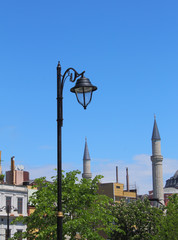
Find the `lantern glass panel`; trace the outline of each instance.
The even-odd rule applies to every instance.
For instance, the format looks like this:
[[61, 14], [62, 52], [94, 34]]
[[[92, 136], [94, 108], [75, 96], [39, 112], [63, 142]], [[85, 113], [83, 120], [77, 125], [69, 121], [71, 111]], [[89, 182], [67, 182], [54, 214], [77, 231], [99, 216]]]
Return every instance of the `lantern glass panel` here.
[[86, 109], [86, 106], [90, 103], [92, 95], [92, 88], [90, 87], [84, 87], [80, 88], [76, 88], [75, 91], [78, 102]]

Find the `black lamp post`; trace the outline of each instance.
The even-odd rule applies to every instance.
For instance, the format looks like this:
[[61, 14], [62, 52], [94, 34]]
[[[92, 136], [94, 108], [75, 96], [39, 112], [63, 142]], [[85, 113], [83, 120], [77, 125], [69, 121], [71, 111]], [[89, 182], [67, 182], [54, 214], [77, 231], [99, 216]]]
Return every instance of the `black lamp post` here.
[[3, 209], [6, 209], [7, 217], [7, 229], [6, 238], [9, 239], [10, 237], [10, 231], [9, 224], [10, 226], [9, 219], [9, 214], [11, 209], [13, 209], [13, 211], [17, 211], [17, 209], [12, 206], [8, 205], [3, 207], [0, 209], [0, 211], [3, 211]]
[[63, 89], [66, 78], [69, 77], [71, 82], [75, 82], [77, 78], [77, 80], [76, 84], [70, 91], [76, 94], [77, 100], [84, 108], [85, 109], [91, 101], [93, 91], [97, 90], [97, 87], [92, 85], [89, 79], [84, 77], [84, 75], [85, 71], [79, 74], [74, 68], [68, 68], [62, 76], [61, 71], [61, 67], [60, 62], [58, 62], [57, 69], [57, 185], [58, 189], [57, 204], [57, 240], [62, 240], [62, 221], [63, 217], [62, 208], [62, 154], [61, 139], [63, 120]]
[[10, 206], [8, 205], [6, 206], [7, 220], [7, 239], [11, 238], [10, 237], [10, 233], [9, 224], [9, 220]]

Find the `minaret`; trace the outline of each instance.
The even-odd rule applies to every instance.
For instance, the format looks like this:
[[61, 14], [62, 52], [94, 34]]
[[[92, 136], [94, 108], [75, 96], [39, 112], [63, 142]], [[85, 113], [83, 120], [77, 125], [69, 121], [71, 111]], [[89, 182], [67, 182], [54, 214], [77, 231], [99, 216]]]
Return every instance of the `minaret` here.
[[88, 149], [87, 140], [85, 137], [85, 146], [83, 160], [83, 172], [82, 177], [88, 179], [92, 178], [92, 174], [90, 168], [90, 163], [91, 161]]
[[[161, 154], [161, 140], [158, 129], [156, 121], [156, 117], [154, 117], [154, 123], [152, 137], [152, 154], [151, 158], [152, 164], [152, 169], [153, 187], [153, 198], [156, 199], [163, 204], [164, 204], [163, 184], [163, 176], [162, 165], [163, 157]], [[158, 202], [155, 201], [154, 204], [156, 206]]]
[[0, 176], [2, 174], [2, 170], [1, 161], [1, 150], [0, 152]]

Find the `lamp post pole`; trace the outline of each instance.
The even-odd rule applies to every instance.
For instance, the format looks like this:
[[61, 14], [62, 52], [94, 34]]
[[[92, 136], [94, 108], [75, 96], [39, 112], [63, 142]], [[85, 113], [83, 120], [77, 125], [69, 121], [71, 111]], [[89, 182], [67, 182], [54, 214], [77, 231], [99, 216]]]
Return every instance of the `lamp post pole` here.
[[[91, 102], [92, 96], [92, 92], [98, 89], [96, 88], [98, 87], [93, 86], [90, 81], [89, 79], [84, 77], [84, 70], [83, 72], [79, 74], [74, 68], [69, 68], [65, 71], [63, 75], [61, 73], [61, 67], [60, 62], [58, 62], [57, 69], [57, 240], [62, 240], [62, 234], [63, 236], [62, 229], [63, 214], [62, 209], [62, 136], [63, 114], [63, 89], [66, 78], [69, 77], [71, 82], [75, 82], [76, 79], [78, 79], [76, 85], [70, 90], [76, 94], [77, 100], [86, 110], [87, 105]], [[87, 101], [85, 96], [86, 94], [90, 94], [90, 96]]]
[[62, 157], [62, 149], [61, 145], [62, 131], [62, 123], [63, 119], [62, 114], [62, 108], [63, 100], [62, 96], [61, 79], [61, 68], [60, 64], [58, 64], [57, 69], [57, 187], [58, 189], [57, 194], [58, 192], [57, 199], [57, 240], [62, 240], [62, 220], [63, 216], [62, 209], [62, 161], [61, 163]]
[[7, 216], [7, 230], [5, 234], [7, 239], [11, 238], [10, 237], [10, 226], [9, 228], [10, 224], [10, 218], [9, 213], [10, 215], [10, 210], [13, 209], [13, 211], [17, 211], [19, 210], [14, 207], [7, 204], [8, 205], [4, 206], [1, 208], [0, 209], [1, 213], [3, 210], [6, 210]]
[[9, 224], [9, 215], [10, 209], [9, 205], [6, 206], [7, 218], [7, 239], [11, 238], [10, 237], [10, 233]]

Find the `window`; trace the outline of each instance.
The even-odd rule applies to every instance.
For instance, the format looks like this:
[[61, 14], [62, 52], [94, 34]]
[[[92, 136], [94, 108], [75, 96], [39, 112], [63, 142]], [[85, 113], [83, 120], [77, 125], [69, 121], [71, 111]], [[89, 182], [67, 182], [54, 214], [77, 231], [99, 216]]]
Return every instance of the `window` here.
[[122, 197], [116, 196], [115, 197], [115, 201], [121, 201]]
[[11, 197], [6, 197], [6, 211], [8, 207], [9, 211], [10, 213], [11, 211]]
[[120, 189], [120, 186], [117, 186], [115, 187]]
[[18, 198], [18, 207], [17, 205], [18, 210], [18, 214], [22, 214], [22, 207], [23, 199], [22, 198]]
[[22, 230], [17, 230], [17, 232], [19, 235], [18, 236], [18, 240], [22, 240]]

